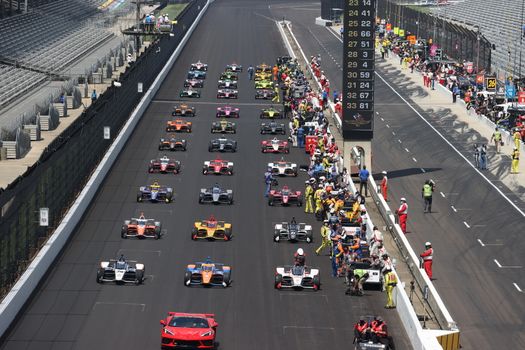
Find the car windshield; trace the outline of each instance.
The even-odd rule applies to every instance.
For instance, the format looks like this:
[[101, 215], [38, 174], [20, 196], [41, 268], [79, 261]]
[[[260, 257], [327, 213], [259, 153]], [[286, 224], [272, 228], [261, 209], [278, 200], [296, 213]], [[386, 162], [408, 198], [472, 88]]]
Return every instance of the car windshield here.
[[207, 223], [207, 227], [211, 228], [216, 227], [217, 223], [218, 222], [212, 221], [208, 221]]
[[202, 265], [202, 271], [210, 272], [213, 271], [213, 266], [211, 265]]
[[203, 318], [195, 317], [174, 317], [169, 321], [169, 326], [173, 327], [182, 328], [209, 328], [209, 325], [207, 320]]
[[277, 140], [272, 140], [272, 144], [275, 144], [273, 145], [278, 144], [279, 144], [279, 141]]
[[297, 276], [303, 275], [304, 270], [304, 266], [294, 266], [292, 269], [292, 274], [295, 275], [299, 275]]
[[116, 267], [114, 268], [119, 269], [126, 269], [126, 264], [127, 266], [126, 262], [122, 261], [117, 261], [116, 263]]
[[290, 191], [288, 190], [282, 190], [282, 194], [285, 195], [289, 195], [290, 193]]
[[221, 193], [221, 189], [218, 187], [213, 187], [212, 192], [212, 193], [216, 194], [220, 194]]
[[169, 159], [161, 159], [161, 163], [163, 164], [167, 164], [169, 161]]
[[138, 221], [137, 219], [137, 224], [140, 225], [144, 225], [148, 222], [147, 221], [146, 219], [139, 219]]

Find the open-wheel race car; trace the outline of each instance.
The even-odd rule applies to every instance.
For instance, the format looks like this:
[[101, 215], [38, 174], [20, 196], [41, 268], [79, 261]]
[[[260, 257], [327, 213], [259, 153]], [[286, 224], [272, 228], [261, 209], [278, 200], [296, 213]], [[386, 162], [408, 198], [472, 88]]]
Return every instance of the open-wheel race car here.
[[219, 80], [223, 80], [238, 81], [238, 74], [234, 72], [229, 71], [225, 71], [227, 72], [224, 72], [220, 75]]
[[103, 261], [101, 262], [97, 272], [97, 283], [112, 282], [119, 284], [142, 284], [144, 280], [144, 276], [145, 268], [144, 264], [139, 263], [136, 261], [126, 260], [122, 254], [118, 259], [111, 259], [108, 261]]
[[257, 89], [255, 92], [255, 99], [273, 99], [275, 96], [275, 91], [271, 89], [261, 88], [262, 89]]
[[233, 204], [233, 190], [229, 189], [224, 189], [217, 184], [216, 183], [213, 187], [209, 188], [202, 188], [199, 195], [199, 203], [202, 204], [210, 203], [213, 204], [229, 204], [229, 205]]
[[240, 109], [235, 107], [227, 106], [220, 106], [222, 107], [217, 107], [216, 113], [216, 117], [219, 118], [239, 118], [240, 114]]
[[198, 90], [193, 89], [190, 87], [180, 91], [179, 96], [179, 97], [184, 98], [184, 97], [191, 98], [200, 98], [201, 96], [201, 92]]
[[135, 237], [139, 239], [150, 238], [159, 239], [161, 236], [162, 228], [160, 222], [153, 219], [147, 219], [142, 212], [139, 218], [132, 218], [129, 220], [125, 220], [122, 226], [121, 231], [121, 237], [124, 238]]
[[217, 99], [237, 99], [238, 97], [238, 90], [232, 89], [219, 89], [217, 92]]
[[184, 281], [185, 286], [191, 286], [198, 285], [206, 287], [220, 286], [224, 288], [228, 287], [231, 282], [232, 267], [219, 263], [215, 263], [208, 257], [205, 262], [197, 262], [193, 264], [188, 264], [185, 272]]
[[267, 80], [272, 79], [272, 73], [270, 72], [257, 72], [254, 77], [255, 82], [256, 81]]
[[228, 120], [223, 119], [221, 120], [212, 122], [211, 131], [211, 133], [230, 133], [235, 134], [236, 132], [236, 123], [228, 121]]
[[289, 162], [283, 160], [285, 159], [281, 159], [280, 161], [268, 163], [268, 167], [272, 169], [271, 170], [272, 174], [280, 176], [297, 176], [298, 174], [298, 168], [296, 163]]
[[275, 138], [271, 140], [265, 140], [261, 141], [261, 152], [264, 153], [286, 153], [286, 154], [290, 152], [290, 149], [289, 142], [285, 140], [280, 140], [276, 138]]
[[281, 190], [271, 190], [269, 194], [268, 201], [269, 206], [279, 205], [286, 206], [294, 204], [298, 206], [302, 206], [303, 200], [301, 195], [301, 191], [295, 191], [288, 188], [288, 186], [283, 186]]
[[180, 173], [181, 165], [180, 161], [170, 159], [166, 156], [151, 160], [148, 169], [148, 173], [172, 173], [176, 174]]
[[271, 73], [272, 68], [267, 64], [266, 63], [262, 63], [262, 64], [256, 66], [256, 70], [255, 68], [256, 73], [264, 72], [267, 73]]
[[200, 79], [186, 79], [183, 86], [186, 88], [204, 88], [204, 80]]
[[235, 63], [234, 63], [227, 65], [225, 69], [226, 72], [236, 72], [234, 73], [242, 72], [243, 70], [243, 66]]
[[166, 128], [166, 132], [185, 132], [190, 133], [192, 130], [192, 122], [187, 121], [180, 119], [175, 119], [177, 120], [172, 120], [167, 122]]
[[272, 119], [280, 119], [284, 118], [284, 116], [281, 112], [281, 111], [272, 106], [269, 106], [271, 107], [261, 109], [260, 117], [261, 119], [265, 118]]
[[311, 243], [313, 240], [312, 226], [304, 223], [297, 223], [294, 217], [290, 222], [284, 222], [276, 224], [275, 223], [273, 239], [276, 242], [288, 241], [293, 243], [294, 242], [302, 242]]
[[215, 314], [201, 314], [173, 312], [168, 312], [167, 317], [160, 321], [161, 327], [161, 349], [189, 348], [190, 349], [215, 349], [217, 345], [215, 341], [216, 337], [218, 324], [215, 320]]
[[192, 71], [207, 71], [208, 69], [208, 64], [204, 63], [199, 60], [199, 61], [196, 62], [191, 64], [190, 69]]
[[212, 214], [208, 219], [200, 221], [196, 221], [192, 230], [191, 235], [192, 240], [218, 240], [229, 241], [232, 237], [232, 225], [223, 221], [218, 221]]
[[185, 139], [179, 139], [172, 137], [170, 138], [160, 138], [159, 145], [158, 147], [159, 151], [167, 150], [172, 151], [186, 151], [187, 147], [187, 143]]
[[215, 175], [233, 175], [233, 169], [234, 163], [218, 158], [217, 159], [204, 162], [203, 170], [202, 171], [204, 175], [214, 174]]
[[214, 151], [223, 152], [231, 152], [233, 153], [237, 151], [237, 141], [221, 137], [221, 138], [214, 139], [209, 142], [208, 151], [211, 152], [216, 152]]
[[206, 71], [193, 70], [193, 71], [190, 70], [187, 74], [187, 79], [197, 79], [202, 80], [206, 79]]
[[273, 89], [274, 84], [273, 81], [269, 80], [260, 80], [255, 82], [255, 88], [258, 89]]
[[147, 186], [141, 186], [137, 195], [137, 202], [141, 202], [145, 201], [156, 202], [163, 201], [169, 204], [172, 200], [173, 194], [173, 190], [171, 187], [161, 186], [157, 181], [152, 184]]
[[280, 290], [285, 288], [298, 290], [311, 289], [315, 291], [319, 290], [321, 285], [320, 276], [320, 269], [307, 266], [294, 266], [286, 265], [288, 266], [277, 267], [275, 273], [275, 278], [274, 287]]
[[218, 83], [218, 88], [221, 89], [237, 89], [238, 87], [238, 85], [237, 80], [219, 80]]
[[195, 107], [190, 106], [184, 103], [180, 103], [182, 104], [175, 105], [173, 108], [172, 116], [194, 117], [196, 113]]
[[272, 121], [268, 123], [262, 123], [260, 129], [260, 134], [271, 134], [273, 135], [278, 134], [285, 135], [286, 133], [286, 129], [284, 124], [282, 123], [278, 123], [274, 121]]

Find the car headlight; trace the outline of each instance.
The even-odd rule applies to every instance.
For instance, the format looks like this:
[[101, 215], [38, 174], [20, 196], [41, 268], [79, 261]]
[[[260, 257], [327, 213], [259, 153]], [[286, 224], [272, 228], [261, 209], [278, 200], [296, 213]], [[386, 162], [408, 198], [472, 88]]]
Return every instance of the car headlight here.
[[205, 337], [210, 336], [214, 334], [214, 331], [212, 330], [210, 330], [206, 332], [202, 334], [201, 333], [201, 337]]
[[165, 328], [163, 329], [165, 334], [174, 335], [174, 333], [167, 328]]

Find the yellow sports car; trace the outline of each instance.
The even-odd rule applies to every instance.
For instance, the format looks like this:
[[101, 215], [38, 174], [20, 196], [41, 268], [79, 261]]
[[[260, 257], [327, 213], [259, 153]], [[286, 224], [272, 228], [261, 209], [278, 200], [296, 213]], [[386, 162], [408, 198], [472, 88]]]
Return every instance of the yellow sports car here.
[[191, 235], [192, 240], [198, 240], [202, 239], [207, 240], [222, 240], [227, 241], [231, 239], [232, 235], [232, 225], [223, 221], [217, 221], [213, 215], [206, 220], [198, 221], [195, 222]]

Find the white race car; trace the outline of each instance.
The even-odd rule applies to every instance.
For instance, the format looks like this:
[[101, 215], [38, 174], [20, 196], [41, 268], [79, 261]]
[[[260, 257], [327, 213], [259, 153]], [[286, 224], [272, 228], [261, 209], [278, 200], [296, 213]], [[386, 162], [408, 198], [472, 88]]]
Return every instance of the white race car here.
[[271, 168], [271, 171], [273, 175], [284, 176], [294, 176], [294, 177], [298, 175], [298, 168], [296, 163], [288, 162], [281, 159], [281, 161], [268, 163], [268, 167]]
[[282, 267], [277, 267], [275, 273], [275, 288], [278, 289], [289, 288], [298, 290], [307, 289], [312, 289], [315, 291], [319, 290], [321, 285], [320, 278], [320, 269], [306, 266], [284, 266]]
[[135, 261], [127, 260], [121, 255], [118, 259], [106, 261], [102, 261], [97, 272], [97, 283], [110, 282], [114, 282], [118, 284], [132, 283], [135, 284], [142, 284], [144, 280], [144, 276], [145, 268], [144, 264], [138, 263]]
[[274, 238], [273, 238], [275, 242], [285, 241], [296, 242], [304, 242], [311, 243], [313, 239], [312, 226], [304, 223], [297, 223], [293, 219], [291, 223], [283, 222], [275, 225], [274, 230]]

